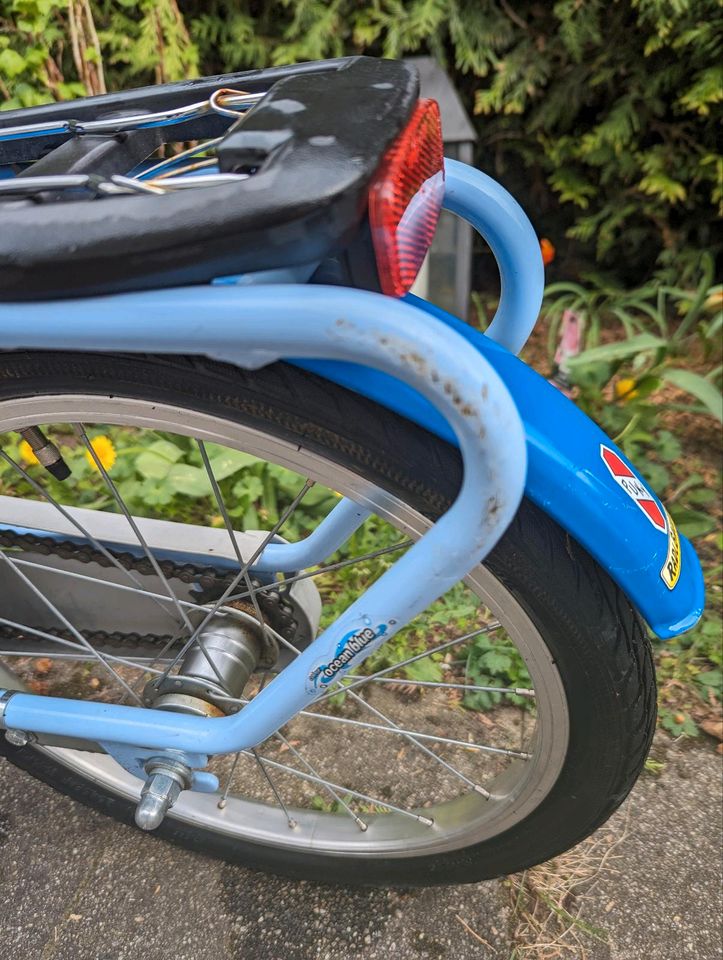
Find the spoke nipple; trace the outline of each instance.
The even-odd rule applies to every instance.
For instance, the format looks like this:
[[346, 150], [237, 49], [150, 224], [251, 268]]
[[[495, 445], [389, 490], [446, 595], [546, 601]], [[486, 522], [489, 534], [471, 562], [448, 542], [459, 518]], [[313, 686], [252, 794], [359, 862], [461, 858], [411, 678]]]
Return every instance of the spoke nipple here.
[[473, 789], [482, 796], [486, 799], [491, 799], [491, 793], [480, 785], [474, 785]]
[[359, 818], [355, 818], [360, 830], [363, 832], [366, 832], [368, 828], [368, 825], [363, 821]]
[[434, 826], [435, 821], [433, 819], [421, 816], [417, 817], [421, 823], [426, 826], [430, 827]]
[[227, 804], [227, 800], [224, 798], [220, 799], [217, 804], [218, 809], [222, 810], [226, 808]]
[[294, 829], [298, 827], [298, 823], [295, 819], [289, 818], [288, 823], [288, 825], [290, 829]]

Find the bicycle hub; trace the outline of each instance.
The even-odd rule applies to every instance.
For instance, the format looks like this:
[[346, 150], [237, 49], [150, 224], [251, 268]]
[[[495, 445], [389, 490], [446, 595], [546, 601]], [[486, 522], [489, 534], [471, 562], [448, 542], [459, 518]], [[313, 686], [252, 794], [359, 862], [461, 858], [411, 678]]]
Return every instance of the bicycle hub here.
[[278, 651], [276, 643], [260, 623], [240, 604], [235, 604], [246, 616], [243, 620], [229, 613], [216, 613], [202, 629], [180, 662], [178, 673], [156, 678], [150, 681], [144, 689], [145, 705], [158, 709], [207, 717], [217, 717], [238, 712], [242, 705], [238, 702], [251, 675], [259, 666], [270, 667], [276, 662]]

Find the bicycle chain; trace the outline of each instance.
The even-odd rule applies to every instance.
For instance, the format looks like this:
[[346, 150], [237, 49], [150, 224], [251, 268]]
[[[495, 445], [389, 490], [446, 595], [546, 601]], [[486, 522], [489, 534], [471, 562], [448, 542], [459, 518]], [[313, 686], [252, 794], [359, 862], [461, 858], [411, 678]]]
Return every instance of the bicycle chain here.
[[[69, 541], [60, 541], [50, 538], [0, 529], [0, 548], [19, 548], [46, 556], [55, 556], [65, 560], [74, 560], [86, 564], [95, 563], [103, 567], [115, 566], [109, 556], [98, 550]], [[191, 564], [178, 564], [168, 560], [156, 560], [158, 566], [167, 579], [174, 579], [197, 588], [191, 595], [201, 604], [214, 601], [223, 594], [235, 577], [234, 573], [221, 572], [211, 566], [198, 566]], [[298, 626], [293, 605], [285, 598], [281, 584], [279, 589], [264, 590], [256, 595], [261, 612], [270, 625], [287, 640], [294, 640]], [[166, 645], [172, 637], [165, 635], [96, 631], [83, 634], [92, 645], [114, 642], [124, 646]], [[145, 576], [158, 575], [148, 557], [138, 557], [131, 553], [108, 550], [109, 554], [126, 570]], [[7, 640], [25, 636], [22, 630], [2, 625], [0, 629], [0, 638]], [[65, 639], [78, 641], [70, 631], [44, 628], [43, 632]], [[263, 585], [252, 576], [251, 585], [255, 588]]]

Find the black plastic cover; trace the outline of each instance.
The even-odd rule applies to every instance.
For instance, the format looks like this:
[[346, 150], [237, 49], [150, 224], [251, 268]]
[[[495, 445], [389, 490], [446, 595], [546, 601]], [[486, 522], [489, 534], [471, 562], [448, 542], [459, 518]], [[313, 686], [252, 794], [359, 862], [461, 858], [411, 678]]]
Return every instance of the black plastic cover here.
[[[169, 193], [162, 196], [119, 196], [68, 203], [0, 202], [0, 300], [44, 299], [207, 282], [219, 276], [317, 261], [344, 247], [364, 218], [368, 186], [386, 149], [406, 125], [419, 94], [416, 70], [401, 62], [360, 57], [286, 69], [279, 80], [279, 70], [214, 78], [16, 112], [0, 115], [0, 127], [67, 117], [84, 120], [121, 112], [164, 109], [193, 102], [220, 88], [272, 85], [269, 94], [230, 130], [218, 153], [223, 171], [256, 170], [252, 177], [239, 183]], [[183, 137], [215, 135], [197, 128]], [[41, 165], [51, 165], [51, 153]]]

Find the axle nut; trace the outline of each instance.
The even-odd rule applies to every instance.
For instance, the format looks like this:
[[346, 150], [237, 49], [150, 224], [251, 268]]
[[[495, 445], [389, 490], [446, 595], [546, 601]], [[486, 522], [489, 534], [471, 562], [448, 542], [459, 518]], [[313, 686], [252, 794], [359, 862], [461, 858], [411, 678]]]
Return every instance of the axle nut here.
[[19, 747], [27, 746], [32, 740], [32, 736], [23, 730], [15, 729], [8, 729], [5, 733], [5, 739], [14, 746]]

